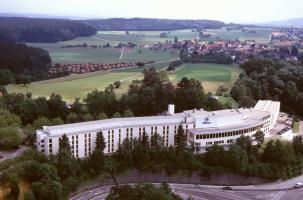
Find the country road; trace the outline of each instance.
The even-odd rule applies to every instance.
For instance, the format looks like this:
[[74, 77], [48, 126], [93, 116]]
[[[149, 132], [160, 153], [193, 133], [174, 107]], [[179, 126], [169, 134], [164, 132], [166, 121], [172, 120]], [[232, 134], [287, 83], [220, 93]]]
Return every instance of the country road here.
[[[303, 195], [303, 189], [301, 188], [297, 189], [292, 186], [297, 182], [303, 182], [303, 175], [289, 180], [260, 185], [248, 186], [232, 186], [232, 190], [223, 190], [222, 186], [200, 185], [190, 184], [186, 184], [168, 183], [174, 192], [184, 199], [191, 197], [194, 199], [201, 200], [255, 200], [259, 199], [266, 200], [281, 200], [285, 199], [290, 200], [301, 200]], [[78, 195], [71, 197], [70, 200], [101, 200], [105, 199], [110, 190], [111, 186], [105, 186], [97, 188], [82, 193]], [[152, 184], [159, 185], [159, 183], [154, 183]]]

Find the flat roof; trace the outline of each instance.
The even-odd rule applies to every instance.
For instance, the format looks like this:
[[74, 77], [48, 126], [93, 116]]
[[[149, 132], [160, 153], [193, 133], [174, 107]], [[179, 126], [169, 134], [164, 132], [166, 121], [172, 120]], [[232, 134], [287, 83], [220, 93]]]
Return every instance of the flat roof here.
[[222, 131], [229, 131], [236, 130], [248, 127], [259, 125], [263, 123], [263, 117], [268, 116], [273, 107], [276, 108], [280, 106], [280, 102], [264, 101], [259, 101], [254, 108], [246, 109], [241, 108], [239, 109], [230, 109], [214, 111], [206, 111], [202, 109], [187, 110], [181, 113], [177, 113], [173, 115], [150, 116], [142, 117], [137, 117], [117, 118], [100, 120], [85, 122], [76, 123], [51, 126], [47, 126], [43, 127], [43, 130], [37, 130], [37, 134], [44, 134], [56, 136], [58, 135], [67, 134], [82, 133], [91, 131], [95, 131], [105, 129], [111, 129], [116, 128], [148, 126], [162, 125], [179, 124], [183, 122], [191, 123], [195, 122], [195, 118], [211, 116], [221, 118], [232, 116], [240, 115], [242, 117], [241, 120], [236, 120], [233, 125], [228, 125], [224, 126], [199, 129], [190, 129], [194, 133], [208, 133]]
[[86, 122], [74, 123], [70, 124], [66, 124], [54, 126], [45, 126], [43, 130], [39, 130], [47, 134], [54, 135], [65, 133], [65, 134], [74, 133], [78, 133], [90, 131], [94, 131], [96, 130], [116, 128], [144, 126], [153, 125], [159, 125], [174, 124], [181, 123], [184, 119], [185, 118], [181, 115], [176, 114], [176, 115], [157, 116], [141, 117], [116, 118], [110, 119], [99, 120]]

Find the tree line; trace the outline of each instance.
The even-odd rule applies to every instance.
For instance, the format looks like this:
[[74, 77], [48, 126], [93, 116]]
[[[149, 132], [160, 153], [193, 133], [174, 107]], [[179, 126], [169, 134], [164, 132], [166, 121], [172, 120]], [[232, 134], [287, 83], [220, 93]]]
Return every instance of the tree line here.
[[252, 58], [240, 66], [243, 70], [230, 92], [231, 96], [243, 107], [250, 107], [254, 106], [257, 100], [264, 99], [268, 99], [280, 101], [282, 110], [291, 114], [295, 114], [303, 116], [303, 65], [301, 62], [295, 63], [284, 62], [279, 60], [257, 59]]
[[163, 19], [141, 18], [128, 18], [130, 19], [122, 18], [112, 18], [108, 19], [83, 20], [81, 22], [88, 24], [94, 27], [98, 30], [106, 31], [110, 30], [125, 31], [165, 31], [185, 29], [218, 29], [223, 27], [224, 23], [220, 21], [210, 20], [185, 20]]
[[0, 33], [4, 38], [16, 41], [25, 42], [46, 42], [50, 43], [55, 42], [69, 40], [73, 39], [77, 37], [81, 37], [90, 36], [96, 34], [97, 30], [91, 26], [78, 21], [63, 19], [55, 19], [37, 18], [15, 17], [0, 17]]
[[0, 35], [3, 35], [7, 39], [24, 42], [46, 42], [50, 43], [69, 40], [79, 37], [84, 37], [96, 34], [97, 30], [111, 30], [134, 31], [144, 31], [148, 30], [153, 31], [165, 31], [185, 29], [215, 29], [222, 28], [224, 24], [223, 22], [212, 20], [184, 20], [162, 19], [132, 18], [128, 19], [122, 18], [98, 19], [88, 20], [77, 20], [59, 19], [37, 18], [15, 17], [0, 17]]
[[171, 189], [168, 184], [164, 183], [163, 182], [159, 188], [158, 188], [151, 184], [146, 183], [144, 184], [137, 184], [133, 186], [129, 185], [120, 185], [112, 187], [109, 194], [106, 198], [106, 200], [138, 200], [142, 199], [149, 200], [179, 200], [183, 199], [179, 196], [173, 193]]
[[47, 72], [51, 65], [51, 59], [48, 52], [44, 50], [39, 48], [29, 47], [25, 44], [5, 39], [0, 35], [0, 85], [5, 85], [14, 83], [21, 84], [28, 84], [32, 81], [42, 80], [47, 78], [48, 76]]

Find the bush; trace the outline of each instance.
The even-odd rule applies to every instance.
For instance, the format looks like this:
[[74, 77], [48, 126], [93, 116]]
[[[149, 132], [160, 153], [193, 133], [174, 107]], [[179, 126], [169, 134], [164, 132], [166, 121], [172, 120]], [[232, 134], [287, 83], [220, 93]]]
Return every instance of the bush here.
[[9, 127], [5, 127], [7, 128], [0, 128], [0, 148], [7, 149], [11, 149], [17, 147], [21, 144], [21, 138], [20, 134], [17, 129], [18, 128]]
[[175, 69], [175, 68], [180, 66], [184, 63], [180, 60], [178, 60], [170, 62], [168, 67], [167, 70], [168, 71], [176, 70]]
[[120, 88], [121, 84], [121, 81], [115, 81], [114, 84], [115, 88]]
[[140, 67], [146, 66], [145, 65], [145, 63], [143, 62], [137, 62], [136, 65]]

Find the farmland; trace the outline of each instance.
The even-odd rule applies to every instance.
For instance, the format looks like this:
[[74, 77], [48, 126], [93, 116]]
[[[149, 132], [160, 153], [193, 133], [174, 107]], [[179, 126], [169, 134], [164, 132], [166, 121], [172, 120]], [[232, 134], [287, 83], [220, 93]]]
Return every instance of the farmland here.
[[85, 43], [89, 46], [92, 45], [102, 46], [108, 43], [112, 46], [114, 46], [120, 43], [126, 43], [131, 42], [140, 45], [151, 45], [158, 42], [164, 42], [167, 40], [173, 41], [175, 36], [180, 37], [180, 39], [192, 39], [196, 34], [187, 30], [185, 31], [175, 31], [174, 33], [168, 34], [168, 37], [164, 38], [159, 37], [160, 32], [131, 32], [131, 34], [127, 35], [123, 32], [119, 31], [115, 31], [99, 32], [95, 35], [91, 37], [80, 37], [76, 39], [68, 41], [55, 43], [29, 43], [30, 46], [39, 47], [49, 51], [53, 63], [96, 63], [119, 62], [153, 61], [160, 61], [173, 59], [179, 56], [178, 50], [173, 50], [161, 51], [151, 50], [148, 48], [143, 48], [137, 47], [132, 49], [128, 48], [124, 50], [123, 56], [121, 56], [122, 50], [121, 48], [93, 48], [87, 47], [61, 48], [62, 46], [71, 45], [77, 45]]
[[248, 40], [254, 40], [261, 43], [266, 43], [270, 41], [270, 36], [269, 36], [272, 32], [276, 31], [275, 29], [265, 28], [249, 28], [244, 31], [240, 30], [229, 30], [229, 31], [222, 29], [209, 29], [206, 31], [214, 35], [212, 38], [213, 39], [217, 38], [216, 37], [227, 40], [229, 39], [233, 40], [238, 39], [241, 41]]
[[[122, 50], [118, 48], [99, 48], [95, 49], [91, 48], [84, 48], [80, 47], [74, 48], [60, 48], [60, 44], [34, 44], [34, 46], [38, 46], [48, 50], [52, 59], [53, 63], [61, 63], [65, 64], [74, 63], [97, 63], [120, 62], [134, 62], [141, 61], [145, 62], [152, 61], [170, 60], [178, 57], [178, 50], [162, 51], [157, 51], [148, 49], [135, 48], [131, 49], [126, 49], [121, 57]], [[142, 51], [139, 54], [139, 49]]]
[[[77, 97], [83, 100], [86, 96], [87, 93], [95, 89], [103, 90], [107, 86], [115, 81], [121, 81], [122, 83], [121, 88], [114, 90], [118, 96], [126, 92], [132, 80], [143, 78], [142, 72], [143, 68], [138, 68], [136, 69], [129, 69], [107, 73], [102, 72], [98, 72], [87, 74], [74, 75], [67, 77], [38, 82], [33, 83], [25, 87], [21, 85], [12, 85], [7, 87], [9, 92], [22, 92], [20, 93], [32, 92], [34, 97], [40, 96], [44, 96], [48, 97], [53, 92], [61, 94], [65, 100], [71, 102]], [[202, 85], [206, 91], [215, 92], [218, 86], [221, 85], [231, 86], [233, 82], [237, 77], [239, 73], [239, 69], [236, 66], [208, 64], [185, 64], [175, 71], [168, 74], [170, 80], [175, 83], [179, 81], [182, 77], [186, 76], [190, 78], [195, 78], [202, 81]], [[155, 66], [158, 70], [164, 70], [168, 64], [162, 63]]]
[[[96, 35], [89, 37], [80, 37], [73, 40], [54, 43], [28, 43], [28, 45], [45, 49], [50, 53], [53, 63], [95, 63], [118, 62], [151, 61], [159, 61], [172, 59], [178, 57], [178, 51], [176, 50], [157, 51], [143, 48], [159, 42], [165, 43], [167, 41], [174, 41], [175, 36], [180, 40], [186, 40], [197, 39], [199, 34], [198, 32], [193, 32], [190, 30], [177, 30], [175, 31], [167, 31], [166, 37], [160, 37], [161, 31], [133, 31], [126, 35], [124, 31], [99, 31]], [[250, 28], [245, 31], [239, 30], [211, 29], [205, 31], [214, 35], [210, 38], [205, 38], [206, 42], [210, 40], [223, 39], [255, 40], [259, 42], [268, 42], [270, 33], [275, 30], [271, 29], [264, 29]], [[138, 47], [131, 49], [126, 49], [121, 59], [120, 59], [122, 48], [101, 48], [103, 47], [93, 48], [87, 47], [61, 48], [62, 46], [71, 45], [77, 45], [85, 43], [89, 46], [92, 45], [102, 46], [108, 43], [112, 46], [114, 46], [120, 43], [128, 43], [129, 41], [142, 47]]]
[[[160, 31], [133, 31], [127, 34], [123, 31], [100, 31], [95, 35], [91, 37], [80, 37], [69, 41], [54, 43], [37, 43], [29, 45], [43, 48], [49, 51], [54, 63], [58, 62], [63, 63], [96, 63], [119, 62], [154, 61], [157, 63], [145, 67], [154, 67], [158, 70], [165, 70], [169, 62], [157, 62], [162, 61], [167, 61], [178, 58], [179, 54], [178, 50], [151, 50], [147, 47], [158, 42], [173, 41], [176, 36], [179, 40], [194, 39], [198, 37], [198, 33], [190, 30], [168, 31], [165, 38], [160, 37]], [[116, 81], [122, 81], [122, 87], [115, 90], [118, 96], [126, 92], [128, 87], [132, 80], [142, 78], [142, 68], [132, 68], [115, 71], [107, 71], [73, 75], [66, 77], [48, 80], [47, 81], [35, 82], [26, 87], [19, 85], [11, 85], [6, 88], [10, 92], [32, 92], [34, 97], [41, 96], [48, 96], [53, 92], [61, 94], [66, 101], [73, 101], [76, 97], [84, 99], [87, 93], [95, 89], [103, 90], [107, 86]], [[169, 79], [175, 83], [183, 77], [195, 78], [201, 81], [204, 88], [207, 92], [215, 92], [219, 85], [224, 85], [230, 88], [238, 76], [240, 71], [237, 66], [212, 64], [184, 64], [184, 65], [168, 73]], [[209, 40], [215, 37], [225, 39], [235, 39], [244, 40], [249, 39], [261, 42], [265, 42], [269, 39], [268, 34], [274, 30], [268, 29], [263, 29], [251, 28], [244, 31], [240, 30], [209, 29], [205, 31], [214, 34]], [[131, 49], [127, 47], [121, 57], [122, 48], [105, 48], [99, 47], [108, 43], [112, 46], [122, 43], [127, 43], [130, 42], [134, 43], [139, 46]], [[97, 44], [98, 48], [85, 47], [60, 48], [65, 45], [78, 45], [85, 43], [89, 46]]]

